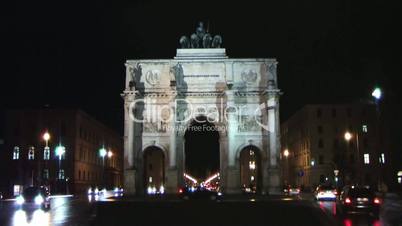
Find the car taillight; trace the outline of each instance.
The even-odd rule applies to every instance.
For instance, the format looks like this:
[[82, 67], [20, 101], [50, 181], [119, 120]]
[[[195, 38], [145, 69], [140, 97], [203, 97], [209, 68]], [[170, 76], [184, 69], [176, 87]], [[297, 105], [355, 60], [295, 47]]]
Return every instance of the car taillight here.
[[381, 203], [379, 198], [374, 198], [374, 203], [376, 204], [380, 204]]
[[351, 199], [347, 197], [345, 200], [346, 205], [347, 204], [350, 204], [351, 203]]
[[181, 194], [182, 192], [183, 194], [183, 190], [180, 188], [178, 192]]

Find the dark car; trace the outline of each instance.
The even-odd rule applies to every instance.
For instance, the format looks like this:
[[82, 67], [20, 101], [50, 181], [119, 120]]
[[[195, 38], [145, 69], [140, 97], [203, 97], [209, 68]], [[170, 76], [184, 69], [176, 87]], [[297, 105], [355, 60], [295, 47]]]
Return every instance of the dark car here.
[[218, 200], [221, 198], [222, 194], [219, 192], [211, 190], [201, 187], [181, 187], [183, 188], [179, 188], [179, 196], [181, 199], [188, 200]]
[[25, 189], [24, 189], [22, 194], [16, 198], [16, 202], [20, 207], [25, 208], [25, 207], [30, 208], [39, 208], [46, 209], [44, 210], [50, 209], [50, 195], [48, 190], [44, 187], [38, 187], [32, 186], [34, 187], [29, 187]]
[[343, 214], [356, 212], [361, 213], [369, 213], [378, 214], [380, 206], [382, 202], [380, 198], [375, 195], [374, 191], [367, 186], [347, 186], [342, 190], [337, 207], [339, 213]]

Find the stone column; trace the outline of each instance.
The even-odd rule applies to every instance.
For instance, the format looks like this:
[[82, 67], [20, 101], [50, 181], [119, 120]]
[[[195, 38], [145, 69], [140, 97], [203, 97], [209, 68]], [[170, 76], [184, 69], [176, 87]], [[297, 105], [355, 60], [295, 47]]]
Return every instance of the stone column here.
[[135, 135], [134, 126], [134, 122], [131, 117], [133, 113], [132, 111], [134, 110], [131, 105], [135, 98], [135, 92], [131, 91], [125, 91], [123, 95], [125, 102], [125, 110], [124, 133], [124, 186], [126, 194], [133, 194], [136, 192], [135, 185], [135, 181], [136, 171], [134, 167], [134, 139]]
[[226, 163], [224, 168], [225, 172], [222, 178], [223, 179], [223, 183], [224, 193], [231, 194], [240, 192], [240, 186], [239, 182], [240, 174], [239, 170], [236, 167], [236, 142], [237, 126], [238, 128], [237, 121], [237, 116], [238, 112], [233, 108], [232, 109], [229, 107], [235, 107], [235, 94], [231, 87], [227, 87], [229, 88], [225, 91], [226, 101], [226, 113], [228, 122], [227, 123], [227, 132], [226, 145], [225, 149], [226, 157], [225, 159]]
[[279, 111], [278, 92], [274, 91], [275, 92], [269, 91], [268, 96], [267, 104], [268, 110], [268, 121], [269, 143], [269, 160], [268, 164], [267, 175], [266, 174], [268, 184], [264, 184], [264, 190], [268, 191], [269, 194], [280, 194], [280, 177], [279, 162], [278, 162], [280, 150], [279, 115]]
[[176, 122], [176, 108], [175, 104], [176, 98], [177, 93], [174, 91], [171, 92], [171, 97], [170, 104], [171, 114], [173, 114], [169, 123], [170, 127], [168, 131], [170, 134], [169, 155], [169, 166], [167, 170], [165, 181], [166, 185], [166, 192], [169, 193], [174, 194], [177, 192], [178, 180], [177, 159], [177, 153], [176, 141], [177, 137]]

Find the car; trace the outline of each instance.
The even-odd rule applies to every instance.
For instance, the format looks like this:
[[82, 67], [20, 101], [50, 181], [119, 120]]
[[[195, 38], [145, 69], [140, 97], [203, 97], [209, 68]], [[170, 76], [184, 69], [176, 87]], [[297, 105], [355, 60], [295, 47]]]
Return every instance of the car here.
[[284, 190], [283, 190], [286, 196], [287, 195], [299, 195], [301, 191], [300, 187], [287, 185], [285, 187], [284, 185]]
[[51, 209], [50, 208], [50, 195], [49, 190], [45, 187], [32, 186], [24, 189], [21, 195], [17, 196], [16, 201], [16, 203], [19, 207], [24, 208], [41, 208], [45, 210]]
[[90, 187], [88, 190], [88, 195], [99, 195], [101, 191], [100, 191], [98, 187]]
[[373, 190], [371, 190], [369, 186], [345, 186], [340, 194], [339, 201], [337, 204], [337, 209], [340, 214], [345, 214], [358, 212], [359, 213], [367, 213], [378, 214], [382, 200], [378, 197], [376, 195]]
[[319, 185], [314, 192], [315, 199], [319, 201], [323, 200], [330, 201], [336, 201], [338, 193], [336, 189], [336, 188], [331, 185]]
[[220, 200], [222, 196], [222, 193], [214, 190], [210, 190], [200, 186], [198, 187], [183, 187], [179, 188], [179, 197], [184, 200]]
[[123, 196], [124, 192], [124, 189], [121, 187], [115, 187], [113, 191], [115, 197], [116, 196]]

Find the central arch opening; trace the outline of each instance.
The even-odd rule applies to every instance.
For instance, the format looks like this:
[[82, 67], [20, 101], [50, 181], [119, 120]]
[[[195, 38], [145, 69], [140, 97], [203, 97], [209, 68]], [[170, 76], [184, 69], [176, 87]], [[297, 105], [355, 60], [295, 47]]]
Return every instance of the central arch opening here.
[[190, 125], [187, 129], [185, 133], [185, 173], [197, 180], [198, 184], [219, 173], [220, 165], [219, 135], [219, 133], [216, 126], [212, 123], [208, 122], [206, 117], [200, 116], [195, 119]]

